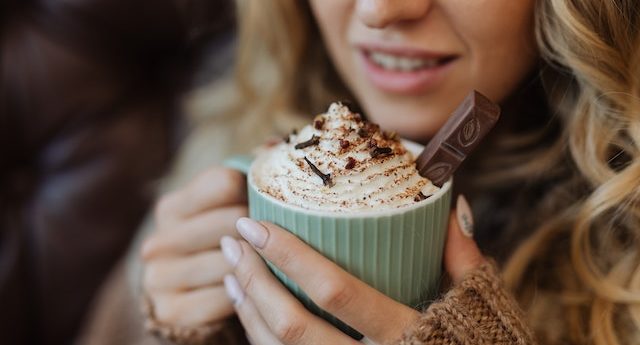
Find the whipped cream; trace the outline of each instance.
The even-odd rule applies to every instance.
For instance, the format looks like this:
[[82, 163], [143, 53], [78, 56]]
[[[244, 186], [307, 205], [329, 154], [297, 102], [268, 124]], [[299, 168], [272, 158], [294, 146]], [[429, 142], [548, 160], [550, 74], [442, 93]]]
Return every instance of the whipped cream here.
[[359, 114], [352, 113], [347, 106], [334, 102], [325, 114], [318, 115], [312, 124], [308, 125], [295, 134], [290, 134], [286, 140], [262, 152], [253, 167], [251, 174], [255, 185], [260, 191], [289, 204], [313, 210], [339, 212], [350, 212], [377, 209], [391, 209], [416, 204], [440, 189], [418, 174], [413, 154], [392, 134], [382, 132], [377, 125], [363, 120]]

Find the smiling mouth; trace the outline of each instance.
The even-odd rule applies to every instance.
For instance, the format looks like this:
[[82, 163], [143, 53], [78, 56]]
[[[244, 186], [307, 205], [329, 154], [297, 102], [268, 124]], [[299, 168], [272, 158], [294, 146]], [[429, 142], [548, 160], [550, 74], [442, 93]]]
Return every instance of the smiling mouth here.
[[396, 72], [414, 72], [422, 70], [426, 70], [436, 68], [444, 65], [456, 59], [456, 56], [452, 55], [446, 56], [437, 56], [424, 57], [395, 54], [379, 51], [367, 50], [363, 52], [366, 58], [372, 63], [385, 70]]

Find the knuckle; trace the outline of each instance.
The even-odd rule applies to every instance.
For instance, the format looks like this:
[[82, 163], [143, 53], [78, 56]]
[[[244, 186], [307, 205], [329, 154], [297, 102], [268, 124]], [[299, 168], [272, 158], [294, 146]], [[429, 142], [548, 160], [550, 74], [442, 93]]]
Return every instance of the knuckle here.
[[238, 278], [241, 279], [241, 284], [244, 291], [251, 295], [255, 292], [254, 289], [256, 288], [255, 283], [255, 276], [250, 270], [246, 269], [237, 268], [236, 271], [238, 274]]
[[307, 322], [301, 317], [295, 313], [291, 313], [287, 314], [281, 313], [279, 318], [276, 319], [273, 328], [274, 335], [285, 343], [287, 344], [294, 343], [298, 343], [302, 340], [307, 329]]
[[[274, 255], [273, 262], [276, 266], [283, 270], [286, 270], [297, 262], [297, 254], [293, 251], [285, 250], [281, 250], [276, 254]], [[283, 248], [287, 248], [284, 245]]]
[[238, 206], [234, 208], [233, 212], [234, 217], [238, 218], [248, 216], [248, 207], [245, 205], [241, 205], [243, 206]]
[[157, 241], [153, 235], [144, 240], [139, 250], [141, 259], [145, 263], [150, 262], [158, 246]]
[[145, 268], [144, 273], [143, 281], [144, 287], [148, 290], [153, 290], [158, 288], [160, 284], [159, 283], [159, 278], [163, 275], [159, 274], [159, 269], [156, 264], [150, 264]]
[[221, 167], [217, 167], [203, 172], [191, 182], [188, 188], [190, 197], [197, 197], [201, 195], [215, 195], [230, 203], [239, 201], [243, 194], [245, 194], [243, 187], [244, 185], [244, 176], [238, 172], [232, 169]]
[[202, 172], [195, 178], [191, 184], [200, 186], [205, 185], [209, 185], [224, 184], [228, 183], [232, 178], [233, 170], [220, 167], [216, 167], [211, 169], [208, 169]]
[[223, 167], [218, 169], [218, 173], [223, 177], [225, 181], [236, 186], [243, 183], [244, 181], [244, 177], [241, 173], [236, 170], [228, 168]]
[[347, 306], [354, 299], [354, 294], [348, 285], [340, 281], [332, 280], [327, 280], [327, 282], [319, 286], [316, 297], [316, 303], [322, 308], [329, 311], [336, 311], [341, 310]]
[[180, 314], [182, 314], [180, 310], [180, 304], [176, 302], [174, 298], [157, 298], [155, 301], [155, 305], [154, 312], [155, 316], [160, 322], [168, 324], [174, 324], [178, 323]]
[[188, 304], [188, 308], [191, 312], [188, 318], [189, 323], [196, 324], [206, 324], [218, 320], [220, 320], [232, 314], [233, 314], [233, 304], [226, 296], [223, 290], [219, 288], [208, 288], [200, 290], [197, 296], [192, 296]]
[[172, 192], [164, 195], [160, 197], [160, 198], [156, 203], [154, 209], [154, 218], [159, 224], [163, 218], [164, 219], [167, 215], [172, 213], [177, 196], [176, 192]]
[[217, 179], [218, 183], [219, 190], [224, 193], [230, 193], [238, 190], [240, 186], [244, 183], [244, 177], [238, 172], [232, 169], [225, 168], [221, 168], [216, 171], [215, 178]]
[[145, 269], [144, 271], [144, 275], [142, 279], [142, 283], [144, 286], [145, 290], [149, 291], [155, 289], [155, 282], [157, 274], [155, 273], [155, 269], [154, 265], [148, 265]]

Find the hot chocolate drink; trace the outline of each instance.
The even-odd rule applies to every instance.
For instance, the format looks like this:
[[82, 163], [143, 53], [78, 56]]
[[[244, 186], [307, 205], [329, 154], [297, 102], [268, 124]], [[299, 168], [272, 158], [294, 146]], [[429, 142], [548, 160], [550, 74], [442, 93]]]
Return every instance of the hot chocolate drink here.
[[415, 157], [393, 133], [384, 132], [376, 125], [363, 119], [360, 114], [354, 113], [346, 106], [340, 103], [333, 103], [325, 114], [318, 115], [311, 124], [290, 135], [282, 142], [268, 149], [260, 155], [252, 170], [252, 178], [257, 188], [262, 192], [288, 204], [312, 210], [336, 212], [357, 212], [369, 210], [396, 209], [422, 201], [439, 189], [419, 174], [415, 165]]

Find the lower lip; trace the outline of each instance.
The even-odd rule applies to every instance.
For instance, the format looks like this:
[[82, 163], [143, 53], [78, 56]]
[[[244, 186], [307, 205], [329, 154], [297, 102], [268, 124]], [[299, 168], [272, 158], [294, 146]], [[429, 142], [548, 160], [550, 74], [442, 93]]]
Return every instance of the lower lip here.
[[367, 76], [374, 86], [386, 92], [411, 95], [419, 94], [431, 91], [437, 88], [442, 82], [447, 73], [451, 68], [456, 59], [453, 59], [443, 64], [434, 67], [413, 71], [401, 71], [385, 69], [373, 62], [365, 52], [361, 52], [360, 54]]

